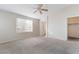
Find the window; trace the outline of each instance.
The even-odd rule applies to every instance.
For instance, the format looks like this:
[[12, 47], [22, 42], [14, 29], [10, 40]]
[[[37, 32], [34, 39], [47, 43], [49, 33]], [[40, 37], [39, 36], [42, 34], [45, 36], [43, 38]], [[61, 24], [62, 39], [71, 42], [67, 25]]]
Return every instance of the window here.
[[33, 30], [33, 21], [31, 20], [18, 18], [16, 20], [16, 32], [32, 32]]

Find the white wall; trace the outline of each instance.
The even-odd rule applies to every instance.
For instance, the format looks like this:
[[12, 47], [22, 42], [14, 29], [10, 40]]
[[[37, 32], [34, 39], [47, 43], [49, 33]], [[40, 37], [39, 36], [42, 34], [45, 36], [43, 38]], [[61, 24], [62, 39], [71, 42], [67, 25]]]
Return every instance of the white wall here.
[[13, 15], [9, 15], [11, 14], [1, 11], [0, 12], [0, 43], [5, 42], [3, 41], [7, 42], [6, 41], [11, 39], [11, 40], [16, 36], [15, 27], [16, 29], [15, 25], [16, 27], [15, 18], [17, 18]]
[[33, 26], [33, 32], [31, 33], [19, 33], [21, 34], [17, 33], [16, 32], [16, 18], [19, 18], [17, 17], [22, 18], [27, 18], [25, 19], [29, 18], [21, 15], [20, 15], [8, 12], [4, 11], [0, 11], [0, 43], [1, 43], [13, 40], [19, 39], [23, 39], [28, 37], [39, 36], [40, 35], [39, 28], [39, 20], [32, 20], [34, 21]]
[[48, 20], [48, 37], [51, 37], [63, 40], [67, 40], [67, 35], [68, 37], [67, 32], [67, 18], [73, 16], [79, 16], [79, 5], [70, 5], [70, 6], [63, 9], [55, 13], [52, 13], [52, 10], [55, 8], [52, 8], [52, 5], [47, 6], [49, 7], [48, 17], [49, 15]]

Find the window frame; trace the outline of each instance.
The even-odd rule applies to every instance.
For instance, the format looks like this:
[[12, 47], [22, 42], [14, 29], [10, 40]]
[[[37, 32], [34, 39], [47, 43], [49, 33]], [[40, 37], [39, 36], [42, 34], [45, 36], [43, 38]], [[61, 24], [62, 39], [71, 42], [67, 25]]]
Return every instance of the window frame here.
[[[16, 18], [16, 33], [26, 33], [26, 32], [33, 32], [33, 20], [30, 19], [25, 19], [25, 18]], [[25, 20], [27, 22], [29, 21], [32, 23], [30, 24], [31, 26], [30, 25], [31, 29], [30, 30], [25, 30], [26, 29], [26, 25], [24, 25], [24, 24], [28, 24], [28, 23], [25, 23]], [[17, 22], [18, 24], [22, 23], [22, 22], [18, 23], [19, 22], [18, 20], [20, 20], [23, 21], [24, 24], [21, 24], [21, 26], [17, 25]], [[19, 28], [19, 30], [17, 28], [19, 27], [21, 27], [21, 28]], [[22, 25], [24, 25], [22, 29]]]

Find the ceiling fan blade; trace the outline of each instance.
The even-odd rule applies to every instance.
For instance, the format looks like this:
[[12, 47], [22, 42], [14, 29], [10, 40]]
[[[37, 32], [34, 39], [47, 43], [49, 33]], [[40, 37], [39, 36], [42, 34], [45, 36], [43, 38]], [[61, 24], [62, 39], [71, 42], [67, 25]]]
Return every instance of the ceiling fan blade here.
[[48, 9], [40, 9], [43, 11], [48, 11]]
[[38, 11], [36, 10], [32, 13], [36, 13]]
[[38, 11], [40, 12], [41, 15], [42, 13], [42, 11]]

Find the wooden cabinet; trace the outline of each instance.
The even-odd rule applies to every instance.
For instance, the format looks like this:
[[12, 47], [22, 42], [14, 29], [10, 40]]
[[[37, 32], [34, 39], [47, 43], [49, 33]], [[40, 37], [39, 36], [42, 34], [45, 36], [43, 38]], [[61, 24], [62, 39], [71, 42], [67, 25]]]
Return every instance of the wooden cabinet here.
[[68, 18], [68, 24], [79, 24], [79, 17], [70, 17], [72, 18]]
[[73, 38], [79, 38], [79, 16], [75, 17], [68, 18], [68, 36], [72, 37]]

